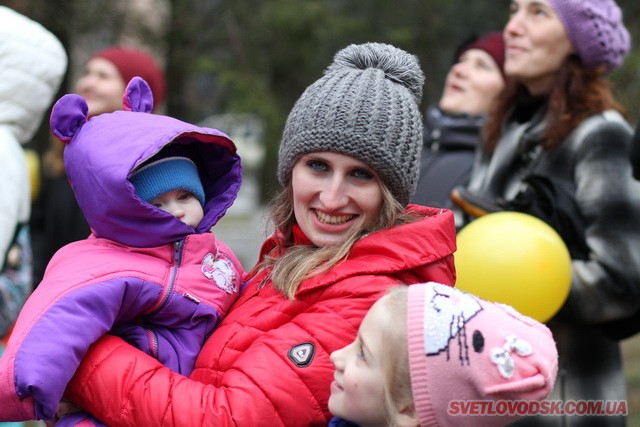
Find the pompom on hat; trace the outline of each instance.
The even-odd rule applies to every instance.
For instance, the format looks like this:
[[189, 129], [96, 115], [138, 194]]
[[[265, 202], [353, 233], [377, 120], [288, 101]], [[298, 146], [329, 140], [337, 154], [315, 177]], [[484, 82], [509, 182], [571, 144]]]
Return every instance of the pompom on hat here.
[[184, 152], [184, 148], [177, 144], [166, 147], [135, 171], [130, 180], [134, 186], [137, 196], [148, 202], [165, 193], [175, 190], [185, 190], [191, 192], [197, 198], [201, 205], [205, 206], [205, 193], [195, 164]]
[[550, 0], [552, 7], [559, 16], [572, 43], [584, 65], [590, 69], [604, 64], [608, 70], [613, 70], [621, 65], [630, 48], [630, 36], [628, 30], [624, 27], [622, 12], [614, 0]]
[[155, 106], [161, 105], [165, 98], [166, 86], [164, 74], [160, 67], [152, 56], [146, 52], [138, 49], [117, 46], [104, 49], [94, 54], [92, 58], [103, 58], [113, 63], [118, 70], [125, 84], [129, 82], [133, 77], [138, 76], [145, 80], [151, 89]]
[[369, 165], [378, 175], [398, 201], [404, 206], [408, 203], [416, 189], [422, 144], [422, 119], [419, 107], [424, 81], [424, 76], [416, 57], [391, 45], [376, 43], [367, 43], [359, 45], [351, 45], [338, 52], [322, 77], [306, 89], [292, 109], [286, 122], [279, 151], [278, 176], [280, 183], [285, 187], [290, 181], [293, 167], [302, 155], [314, 152], [333, 152], [351, 156]]
[[475, 296], [444, 285], [431, 282], [409, 286], [407, 294], [407, 323], [409, 360], [412, 390], [416, 412], [421, 426], [469, 425], [478, 426], [500, 426], [523, 416], [511, 411], [500, 411], [496, 404], [493, 414], [456, 414], [455, 402], [485, 401], [504, 404], [517, 401], [537, 401], [546, 398], [553, 388], [558, 368], [558, 354], [553, 336], [547, 327], [535, 320], [520, 314], [509, 306], [485, 301]]

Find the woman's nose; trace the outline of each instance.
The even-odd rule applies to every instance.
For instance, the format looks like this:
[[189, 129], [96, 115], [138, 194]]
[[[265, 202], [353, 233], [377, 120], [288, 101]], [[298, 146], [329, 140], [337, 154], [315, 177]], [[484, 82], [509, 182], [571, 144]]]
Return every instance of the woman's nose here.
[[334, 177], [327, 180], [320, 193], [320, 200], [321, 202], [327, 210], [334, 210], [345, 206], [348, 202], [347, 187], [344, 181], [341, 177]]
[[468, 67], [468, 65], [466, 61], [462, 60], [456, 63], [452, 66], [452, 70], [453, 74], [459, 77], [463, 77], [465, 74]]
[[504, 33], [509, 34], [520, 34], [522, 31], [522, 20], [519, 12], [516, 12], [511, 15], [506, 24], [504, 29]]

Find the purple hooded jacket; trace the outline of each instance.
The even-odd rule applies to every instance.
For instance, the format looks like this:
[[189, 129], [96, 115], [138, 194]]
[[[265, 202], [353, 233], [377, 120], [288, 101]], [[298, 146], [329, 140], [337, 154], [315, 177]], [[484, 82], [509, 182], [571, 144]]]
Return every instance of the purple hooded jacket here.
[[[128, 84], [123, 100], [125, 110], [96, 116], [87, 121], [87, 102], [78, 95], [65, 95], [53, 107], [50, 125], [54, 134], [66, 144], [64, 156], [67, 173], [79, 204], [92, 230], [90, 238], [64, 246], [51, 260], [43, 279], [23, 308], [5, 352], [0, 359], [0, 421], [53, 418], [64, 391], [89, 346], [107, 332], [121, 336], [175, 371], [188, 376], [191, 371], [200, 348], [237, 297], [243, 270], [235, 255], [209, 231], [234, 202], [241, 183], [241, 164], [234, 145], [228, 136], [214, 129], [198, 127], [166, 116], [151, 114], [153, 102], [149, 86], [138, 76]], [[170, 144], [187, 144], [198, 169], [205, 193], [204, 218], [195, 230], [170, 214], [140, 199], [129, 179], [136, 167]]]

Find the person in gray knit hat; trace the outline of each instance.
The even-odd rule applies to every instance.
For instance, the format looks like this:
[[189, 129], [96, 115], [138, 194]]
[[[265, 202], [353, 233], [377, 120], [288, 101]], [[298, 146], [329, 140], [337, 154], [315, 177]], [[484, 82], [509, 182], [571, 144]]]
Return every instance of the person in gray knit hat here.
[[[180, 420], [179, 425], [283, 425], [292, 426], [325, 425], [331, 417], [328, 406], [334, 371], [328, 356], [353, 341], [368, 309], [390, 288], [400, 282], [412, 284], [434, 280], [452, 287], [455, 277], [453, 254], [456, 248], [453, 213], [448, 210], [407, 204], [415, 188], [422, 140], [422, 127], [419, 105], [424, 78], [416, 57], [395, 47], [377, 42], [349, 46], [338, 52], [323, 76], [305, 90], [291, 111], [283, 133], [278, 174], [285, 189], [273, 200], [270, 213], [276, 231], [263, 243], [257, 264], [245, 277], [241, 297], [201, 348], [193, 380], [162, 370], [153, 358], [143, 358], [126, 344], [107, 339], [90, 350], [68, 390], [107, 425], [161, 425], [168, 419]], [[87, 392], [95, 387], [109, 392], [109, 402]], [[131, 375], [124, 375], [119, 361], [127, 361]], [[136, 411], [112, 411], [130, 404]]]
[[295, 104], [286, 123], [279, 152], [278, 176], [281, 184], [285, 185], [290, 179], [293, 166], [303, 154], [320, 150], [345, 154], [361, 160], [373, 168], [400, 204], [407, 205], [416, 188], [421, 150], [422, 126], [419, 104], [421, 100], [424, 78], [416, 58], [392, 46], [378, 43], [370, 43], [361, 46], [352, 45], [339, 52], [323, 77], [310, 86]]

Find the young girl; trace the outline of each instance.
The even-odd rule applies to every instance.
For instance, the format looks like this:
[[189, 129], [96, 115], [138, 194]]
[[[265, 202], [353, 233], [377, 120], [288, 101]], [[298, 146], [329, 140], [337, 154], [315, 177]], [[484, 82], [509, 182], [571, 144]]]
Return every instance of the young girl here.
[[[349, 345], [332, 353], [331, 360], [336, 369], [328, 408], [336, 417], [330, 421], [330, 426], [438, 426], [461, 425], [486, 426], [503, 425], [521, 416], [522, 409], [512, 410], [515, 401], [536, 401], [545, 398], [553, 387], [557, 371], [557, 352], [551, 332], [542, 324], [518, 313], [509, 306], [487, 302], [472, 295], [441, 284], [429, 283], [395, 287], [373, 305], [361, 324], [356, 340]], [[470, 411], [469, 404], [476, 404]]]

